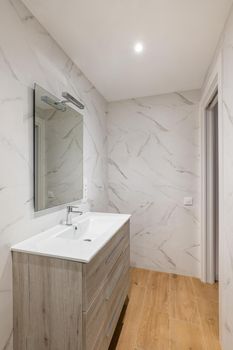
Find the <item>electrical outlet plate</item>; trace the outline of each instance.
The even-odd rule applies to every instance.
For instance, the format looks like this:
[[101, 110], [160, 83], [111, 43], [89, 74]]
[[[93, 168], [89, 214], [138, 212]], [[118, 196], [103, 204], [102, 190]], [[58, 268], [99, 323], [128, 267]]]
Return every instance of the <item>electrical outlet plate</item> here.
[[192, 206], [193, 204], [193, 197], [184, 197], [184, 206]]

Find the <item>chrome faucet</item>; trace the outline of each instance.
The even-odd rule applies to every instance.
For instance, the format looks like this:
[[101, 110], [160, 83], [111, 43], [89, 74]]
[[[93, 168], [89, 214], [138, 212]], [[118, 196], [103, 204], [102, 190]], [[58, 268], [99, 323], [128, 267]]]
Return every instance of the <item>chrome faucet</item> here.
[[65, 225], [70, 226], [72, 225], [72, 221], [71, 216], [72, 213], [76, 213], [80, 215], [84, 214], [83, 213], [82, 211], [78, 210], [78, 207], [69, 205], [68, 207], [67, 205], [67, 213], [66, 218]]

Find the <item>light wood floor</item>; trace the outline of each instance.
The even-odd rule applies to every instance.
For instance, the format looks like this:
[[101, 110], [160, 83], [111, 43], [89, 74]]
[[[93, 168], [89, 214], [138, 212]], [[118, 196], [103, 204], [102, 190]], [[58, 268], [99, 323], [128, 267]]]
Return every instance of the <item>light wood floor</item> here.
[[116, 346], [116, 350], [220, 350], [218, 339], [218, 288], [217, 284], [213, 285], [202, 284], [198, 279], [138, 269], [133, 269], [129, 303], [123, 321], [123, 326]]

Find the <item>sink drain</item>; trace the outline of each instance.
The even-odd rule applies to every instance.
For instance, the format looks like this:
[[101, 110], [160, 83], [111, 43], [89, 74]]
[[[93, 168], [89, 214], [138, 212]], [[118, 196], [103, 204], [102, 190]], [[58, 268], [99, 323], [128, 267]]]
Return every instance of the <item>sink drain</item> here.
[[89, 239], [84, 239], [83, 241], [91, 242], [93, 240]]

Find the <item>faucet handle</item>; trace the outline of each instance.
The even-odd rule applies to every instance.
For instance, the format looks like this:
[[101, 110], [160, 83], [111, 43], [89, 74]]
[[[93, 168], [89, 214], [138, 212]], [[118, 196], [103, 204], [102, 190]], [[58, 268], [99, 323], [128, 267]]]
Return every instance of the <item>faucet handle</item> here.
[[82, 215], [83, 213], [83, 212], [79, 210], [78, 206], [76, 206], [68, 205], [67, 208], [67, 212], [69, 213], [73, 212], [74, 213], [78, 213], [76, 214]]

